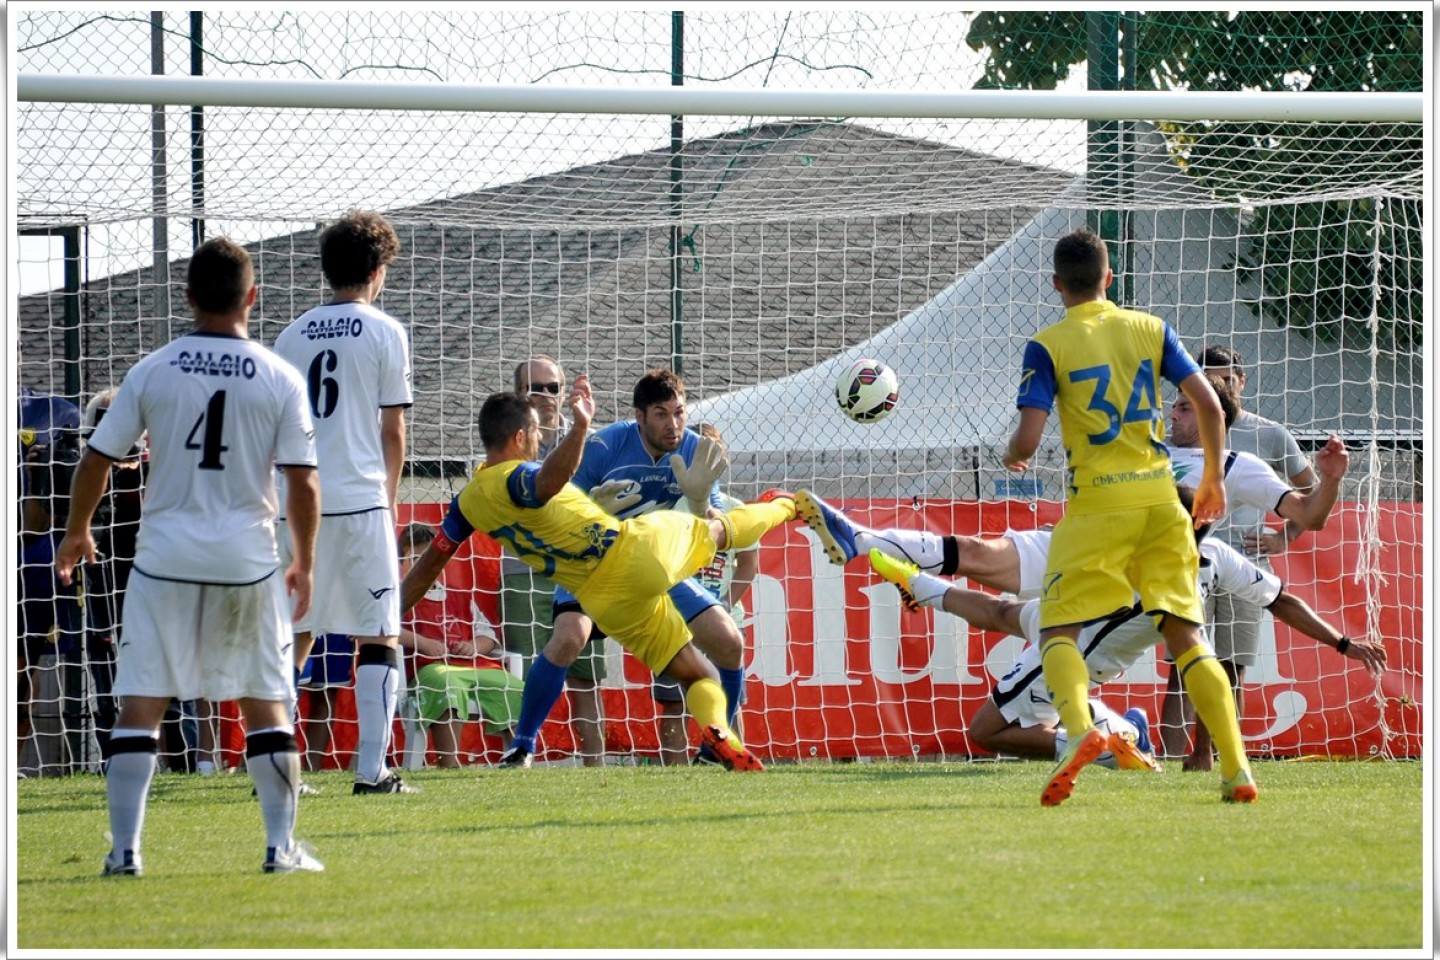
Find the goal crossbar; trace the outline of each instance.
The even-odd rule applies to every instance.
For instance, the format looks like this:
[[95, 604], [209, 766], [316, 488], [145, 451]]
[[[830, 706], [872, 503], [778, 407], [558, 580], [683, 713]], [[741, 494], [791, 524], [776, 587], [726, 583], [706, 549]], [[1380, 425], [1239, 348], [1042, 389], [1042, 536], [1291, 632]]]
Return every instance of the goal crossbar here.
[[1337, 92], [1006, 91], [840, 91], [763, 88], [701, 88], [674, 86], [647, 88], [241, 79], [187, 76], [51, 75], [22, 74], [17, 77], [17, 100], [24, 102], [75, 102], [199, 106], [553, 113], [661, 114], [721, 116], [762, 114], [778, 117], [957, 118], [1015, 118], [1057, 120], [1322, 121], [1422, 122], [1425, 95], [1418, 93]]

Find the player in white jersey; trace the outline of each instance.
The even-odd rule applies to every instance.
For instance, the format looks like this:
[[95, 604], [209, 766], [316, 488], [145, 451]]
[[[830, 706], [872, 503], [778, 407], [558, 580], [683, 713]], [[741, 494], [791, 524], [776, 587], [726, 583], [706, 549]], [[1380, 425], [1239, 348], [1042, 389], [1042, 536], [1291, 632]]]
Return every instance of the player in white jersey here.
[[[913, 563], [897, 560], [876, 549], [870, 555], [874, 569], [901, 589], [908, 605], [940, 609], [960, 617], [976, 629], [1006, 633], [1029, 641], [968, 725], [969, 737], [980, 747], [993, 752], [1052, 759], [1061, 755], [1067, 747], [1057, 711], [1044, 681], [1039, 652], [1040, 622], [1038, 600], [1018, 601], [969, 590], [919, 570]], [[1379, 639], [1352, 639], [1325, 623], [1306, 602], [1284, 590], [1281, 581], [1222, 542], [1200, 539], [1199, 587], [1202, 598], [1211, 592], [1228, 591], [1270, 610], [1277, 618], [1379, 675], [1387, 659]], [[1127, 612], [1086, 625], [1077, 639], [1094, 687], [1116, 678], [1164, 640], [1155, 621], [1138, 604]], [[1148, 747], [1125, 736], [1125, 720], [1093, 696], [1090, 704], [1098, 725], [1110, 732], [1109, 745], [1121, 767], [1158, 769], [1145, 753]], [[1042, 553], [1048, 551], [1049, 532], [1035, 532], [1026, 536]], [[1182, 501], [1189, 502], [1192, 492], [1182, 489]]]
[[410, 788], [385, 765], [400, 687], [398, 565], [394, 542], [394, 511], [406, 447], [405, 412], [412, 402], [408, 336], [400, 322], [374, 306], [400, 244], [383, 216], [354, 210], [327, 227], [320, 238], [322, 268], [334, 298], [291, 322], [278, 337], [274, 348], [304, 376], [315, 426], [322, 495], [322, 518], [317, 545], [315, 595], [309, 615], [296, 620], [295, 669], [301, 669], [318, 634], [348, 634], [358, 645], [355, 690], [358, 733], [354, 794], [409, 792]]
[[[162, 719], [171, 699], [238, 700], [248, 733], [246, 755], [265, 826], [267, 852], [262, 868], [268, 873], [324, 869], [293, 836], [301, 764], [289, 712], [291, 616], [304, 616], [310, 602], [320, 499], [312, 426], [302, 380], [288, 364], [248, 338], [248, 319], [256, 294], [252, 262], [242, 246], [217, 237], [198, 247], [189, 263], [187, 294], [197, 328], [143, 359], [131, 369], [93, 433], [74, 475], [70, 518], [56, 558], [57, 577], [68, 585], [79, 562], [96, 562], [95, 542], [89, 528], [113, 464], [147, 433], [150, 464], [132, 574], [125, 594], [114, 693], [122, 700], [106, 767], [106, 786], [113, 847], [104, 861], [105, 875], [138, 875], [141, 871], [141, 834]], [[281, 576], [274, 524], [278, 506], [274, 471], [283, 471], [294, 548]]]
[[[1315, 467], [1319, 474], [1319, 482], [1314, 489], [1302, 492], [1277, 475], [1271, 467], [1254, 455], [1226, 448], [1222, 467], [1227, 497], [1243, 505], [1274, 514], [1311, 532], [1323, 529], [1339, 497], [1341, 482], [1348, 468], [1349, 454], [1342, 440], [1332, 432], [1327, 442], [1316, 454]], [[1193, 407], [1187, 398], [1180, 394], [1173, 403], [1170, 414], [1169, 452], [1176, 481], [1182, 483], [1192, 482], [1199, 474], [1203, 461]], [[1216, 391], [1224, 411], [1227, 430], [1239, 413], [1233, 395], [1222, 384]]]
[[[1341, 483], [1348, 468], [1349, 455], [1342, 441], [1332, 433], [1324, 447], [1316, 454], [1315, 465], [1320, 480], [1311, 491], [1298, 491], [1258, 457], [1226, 447], [1223, 468], [1229, 510], [1244, 509], [1259, 517], [1272, 512], [1285, 520], [1288, 527], [1317, 532], [1324, 527], [1339, 497]], [[1188, 754], [1185, 769], [1209, 770], [1212, 764], [1210, 739], [1202, 723], [1196, 723], [1193, 747], [1187, 732], [1193, 718], [1173, 670], [1162, 710], [1161, 733], [1166, 755], [1176, 757]], [[1179, 396], [1171, 407], [1169, 444], [1173, 470], [1178, 482], [1198, 474], [1204, 456], [1199, 448], [1194, 413], [1186, 397]], [[1242, 707], [1240, 692], [1244, 669], [1256, 662], [1257, 649], [1237, 650], [1229, 642], [1215, 651], [1232, 684], [1239, 713]], [[1239, 404], [1231, 386], [1219, 380], [1213, 384], [1222, 407], [1228, 432], [1238, 418]], [[1224, 639], [1232, 639], [1227, 630]]]

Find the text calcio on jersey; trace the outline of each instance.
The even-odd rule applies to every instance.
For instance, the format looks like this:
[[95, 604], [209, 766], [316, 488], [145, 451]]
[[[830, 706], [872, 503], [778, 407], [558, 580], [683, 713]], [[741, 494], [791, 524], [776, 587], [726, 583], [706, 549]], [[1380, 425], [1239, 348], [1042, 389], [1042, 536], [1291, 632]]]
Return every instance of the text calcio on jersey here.
[[322, 340], [346, 337], [359, 337], [363, 330], [363, 321], [359, 318], [338, 317], [334, 318], [312, 320], [307, 323], [301, 332], [309, 340]]
[[180, 353], [172, 365], [179, 368], [182, 372], [222, 377], [242, 377], [248, 380], [256, 376], [255, 359], [232, 354], [203, 351], [191, 352], [185, 351]]

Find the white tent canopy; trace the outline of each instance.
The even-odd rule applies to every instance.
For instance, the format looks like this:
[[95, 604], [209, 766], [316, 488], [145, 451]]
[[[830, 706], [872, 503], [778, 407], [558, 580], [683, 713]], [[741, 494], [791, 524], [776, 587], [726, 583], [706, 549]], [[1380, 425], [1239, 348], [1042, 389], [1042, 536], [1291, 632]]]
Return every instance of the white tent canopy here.
[[[1062, 306], [1051, 286], [1051, 255], [1055, 240], [1087, 222], [1084, 179], [1074, 182], [1057, 206], [1038, 215], [972, 271], [879, 334], [830, 359], [782, 379], [698, 401], [691, 408], [691, 422], [710, 421], [719, 426], [739, 468], [736, 480], [763, 483], [805, 479], [794, 463], [798, 454], [835, 458], [841, 451], [902, 454], [972, 449], [975, 460], [989, 465], [1013, 426], [1015, 392], [1024, 344], [1038, 329], [1060, 318]], [[1250, 367], [1245, 406], [1307, 435], [1340, 428], [1361, 434], [1419, 425], [1411, 410], [1419, 394], [1388, 356], [1313, 342], [1296, 332], [1262, 321], [1239, 301], [1234, 266], [1239, 246], [1239, 218], [1233, 208], [1220, 206], [1173, 165], [1158, 134], [1150, 132], [1134, 164], [1137, 208], [1130, 211], [1126, 304], [1162, 316], [1175, 326], [1192, 354], [1207, 342], [1233, 346]], [[891, 365], [900, 376], [900, 401], [888, 419], [868, 426], [851, 422], [839, 411], [834, 394], [835, 379], [855, 358], [872, 357]], [[750, 462], [761, 464], [758, 477], [744, 474]], [[791, 464], [783, 470], [764, 468], [782, 458]], [[1047, 446], [1054, 447], [1053, 418]]]

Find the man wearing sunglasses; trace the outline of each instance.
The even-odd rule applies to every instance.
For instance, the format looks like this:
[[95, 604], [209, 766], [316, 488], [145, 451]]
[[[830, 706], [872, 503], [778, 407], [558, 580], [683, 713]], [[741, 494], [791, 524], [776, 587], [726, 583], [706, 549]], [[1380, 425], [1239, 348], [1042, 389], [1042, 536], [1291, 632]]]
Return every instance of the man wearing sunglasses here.
[[[506, 651], [522, 655], [527, 675], [536, 656], [552, 638], [554, 583], [506, 551], [502, 554], [500, 607]], [[599, 686], [606, 675], [602, 639], [598, 634], [587, 641], [565, 675], [565, 685], [570, 697], [570, 711], [577, 744], [585, 765], [603, 764], [604, 745]], [[529, 397], [540, 425], [539, 459], [546, 457], [568, 430], [571, 422], [564, 414], [567, 398], [567, 384], [564, 370], [555, 358], [538, 354], [518, 364], [514, 371], [514, 392]]]

